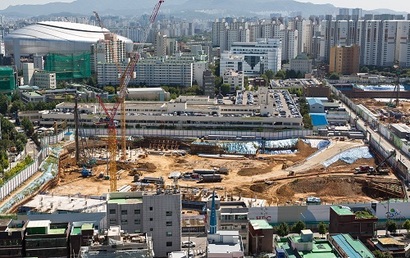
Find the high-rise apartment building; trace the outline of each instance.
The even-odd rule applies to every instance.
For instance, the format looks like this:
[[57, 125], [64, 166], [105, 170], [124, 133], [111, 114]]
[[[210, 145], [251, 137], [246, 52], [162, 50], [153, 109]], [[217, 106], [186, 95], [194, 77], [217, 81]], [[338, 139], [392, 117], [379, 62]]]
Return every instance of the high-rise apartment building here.
[[333, 46], [331, 49], [330, 55], [329, 72], [331, 73], [335, 72], [341, 74], [351, 74], [358, 73], [360, 69], [359, 56], [360, 48], [356, 44], [351, 46]]

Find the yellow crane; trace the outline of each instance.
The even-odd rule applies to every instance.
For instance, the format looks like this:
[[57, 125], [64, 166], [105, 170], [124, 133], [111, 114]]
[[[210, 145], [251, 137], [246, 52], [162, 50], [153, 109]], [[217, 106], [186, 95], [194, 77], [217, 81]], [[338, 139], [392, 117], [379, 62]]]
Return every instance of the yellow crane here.
[[[128, 83], [130, 82], [131, 78], [135, 77], [135, 66], [140, 57], [141, 50], [130, 56], [131, 59], [123, 73], [121, 73], [119, 84], [120, 86], [117, 101], [110, 110], [105, 105], [100, 96], [97, 97], [106, 115], [105, 121], [108, 125], [108, 150], [110, 154], [108, 168], [110, 180], [110, 191], [113, 192], [117, 191], [117, 168], [116, 164], [117, 148], [117, 135], [116, 128], [118, 123], [115, 119], [119, 106], [121, 105], [121, 127], [122, 131], [121, 136], [122, 156], [121, 159], [126, 160], [126, 132], [125, 109], [125, 98], [126, 96]], [[164, 0], [159, 0], [155, 6], [150, 17], [150, 22], [144, 33], [143, 41], [145, 42], [147, 38], [148, 32], [152, 25], [155, 21], [159, 11], [160, 7]], [[100, 21], [100, 27], [102, 24]]]

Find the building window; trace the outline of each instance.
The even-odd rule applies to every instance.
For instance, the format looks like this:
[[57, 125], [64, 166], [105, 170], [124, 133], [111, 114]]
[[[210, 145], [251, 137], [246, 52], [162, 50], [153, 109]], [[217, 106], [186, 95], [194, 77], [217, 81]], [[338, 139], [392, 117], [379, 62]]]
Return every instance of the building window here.
[[136, 215], [140, 214], [140, 210], [138, 209], [136, 210], [134, 210], [134, 214], [136, 214]]
[[172, 211], [166, 211], [166, 216], [172, 216]]
[[153, 218], [148, 219], [151, 221], [153, 221]]
[[127, 210], [121, 210], [121, 215], [127, 215]]
[[168, 241], [170, 242], [166, 242], [166, 245], [167, 247], [171, 247], [172, 246], [172, 242]]
[[116, 210], [114, 209], [110, 209], [109, 212], [109, 214], [116, 214]]
[[166, 234], [167, 237], [172, 236], [172, 232], [171, 231], [167, 231]]
[[152, 211], [153, 211], [153, 207], [149, 207], [149, 210]]
[[117, 223], [116, 220], [117, 219], [110, 219], [110, 225], [115, 225]]
[[153, 228], [150, 228], [150, 231], [153, 231]]
[[134, 224], [139, 225], [140, 223], [140, 219], [135, 219], [134, 222]]
[[172, 226], [172, 221], [167, 221], [166, 224], [166, 226]]
[[127, 225], [128, 223], [127, 219], [122, 219], [121, 221], [121, 225]]

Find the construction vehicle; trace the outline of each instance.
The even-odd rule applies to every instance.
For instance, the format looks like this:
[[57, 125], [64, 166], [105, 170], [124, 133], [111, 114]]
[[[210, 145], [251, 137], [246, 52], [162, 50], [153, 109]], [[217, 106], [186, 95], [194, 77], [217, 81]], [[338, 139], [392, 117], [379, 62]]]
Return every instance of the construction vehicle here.
[[92, 176], [92, 174], [91, 170], [90, 170], [85, 167], [83, 167], [81, 171], [81, 173], [82, 177], [86, 178], [87, 177]]
[[200, 180], [196, 183], [204, 183], [221, 182], [222, 180], [222, 176], [219, 174], [203, 174], [201, 175], [200, 176]]
[[392, 157], [396, 155], [396, 150], [391, 150], [389, 155], [379, 163], [376, 167], [374, 171], [370, 172], [370, 174], [375, 175], [385, 175], [389, 174], [390, 170], [387, 166], [385, 166], [386, 161]]
[[375, 171], [374, 167], [367, 165], [362, 165], [356, 168], [355, 169], [354, 174], [362, 174], [373, 173]]
[[[125, 98], [127, 91], [127, 87], [132, 77], [135, 77], [135, 67], [140, 57], [142, 49], [140, 51], [130, 56], [130, 61], [124, 71], [121, 75], [119, 81], [118, 101], [109, 109], [107, 108], [102, 100], [101, 96], [98, 95], [97, 98], [107, 117], [108, 131], [108, 150], [110, 154], [108, 168], [108, 172], [110, 179], [110, 191], [113, 192], [117, 191], [117, 179], [116, 174], [117, 170], [116, 166], [117, 148], [117, 135], [115, 119], [118, 109], [121, 105], [121, 145], [122, 153], [121, 160], [126, 160], [126, 131], [125, 114], [126, 116], [125, 107]], [[159, 9], [164, 0], [159, 0], [159, 1], [154, 8], [150, 17], [149, 27], [144, 30], [143, 44], [145, 42], [149, 31], [152, 25], [155, 21], [159, 11]]]
[[158, 177], [144, 177], [141, 181], [141, 183], [153, 184], [160, 185], [164, 185], [164, 179], [162, 177], [156, 178]]

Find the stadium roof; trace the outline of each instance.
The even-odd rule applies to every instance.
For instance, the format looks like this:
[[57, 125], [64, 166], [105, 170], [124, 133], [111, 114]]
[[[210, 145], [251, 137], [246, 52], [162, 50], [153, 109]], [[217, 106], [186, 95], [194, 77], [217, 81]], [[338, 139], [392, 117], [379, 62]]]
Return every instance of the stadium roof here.
[[[99, 40], [104, 38], [104, 33], [110, 32], [106, 29], [103, 29], [97, 26], [85, 24], [67, 22], [55, 21], [46, 21], [29, 25], [12, 32], [5, 37], [5, 40], [10, 39], [21, 39], [44, 40], [67, 41], [95, 42]], [[133, 43], [130, 39], [120, 36], [118, 36], [119, 39], [128, 43]]]

